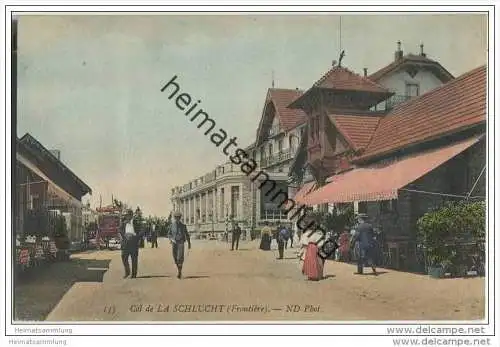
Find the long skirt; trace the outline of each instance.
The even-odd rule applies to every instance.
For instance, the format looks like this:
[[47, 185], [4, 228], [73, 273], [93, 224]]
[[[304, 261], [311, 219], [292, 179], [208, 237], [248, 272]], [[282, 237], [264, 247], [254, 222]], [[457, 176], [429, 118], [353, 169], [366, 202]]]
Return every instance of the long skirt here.
[[318, 252], [318, 248], [316, 244], [310, 243], [307, 247], [302, 271], [304, 275], [309, 279], [307, 280], [316, 281], [321, 280], [323, 277], [324, 266], [323, 265], [323, 260], [319, 257]]
[[262, 250], [269, 251], [271, 248], [271, 239], [270, 235], [264, 234], [261, 239], [260, 245], [260, 249]]

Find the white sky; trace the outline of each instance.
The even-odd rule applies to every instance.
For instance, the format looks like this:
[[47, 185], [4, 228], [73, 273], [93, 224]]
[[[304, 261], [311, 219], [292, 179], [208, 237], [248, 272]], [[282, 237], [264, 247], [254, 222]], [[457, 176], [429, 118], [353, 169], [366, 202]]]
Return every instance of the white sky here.
[[[46, 16], [20, 16], [19, 32], [18, 137], [30, 133], [46, 147], [60, 149], [63, 162], [93, 189], [92, 204], [98, 204], [100, 194], [105, 204], [111, 202], [111, 194], [144, 210], [145, 214], [168, 215], [171, 209], [170, 190], [208, 172], [226, 159], [159, 89], [176, 74], [182, 90], [201, 101], [200, 106], [243, 147], [253, 142], [273, 69], [277, 87], [306, 89], [331, 67], [331, 61], [339, 58], [339, 17], [331, 15], [268, 15], [182, 16], [178, 15], [124, 16]], [[487, 15], [342, 15], [342, 48], [347, 52], [342, 64], [360, 74], [365, 66], [370, 73], [392, 62], [397, 41], [401, 39], [403, 51], [418, 53], [421, 41], [429, 58], [437, 60], [456, 77], [487, 62]]]

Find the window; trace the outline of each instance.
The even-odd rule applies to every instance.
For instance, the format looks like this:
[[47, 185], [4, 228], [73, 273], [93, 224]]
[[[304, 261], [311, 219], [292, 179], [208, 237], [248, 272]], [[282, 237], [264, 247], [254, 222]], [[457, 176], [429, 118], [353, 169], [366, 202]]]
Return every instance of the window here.
[[268, 149], [268, 156], [271, 157], [273, 153], [273, 148], [272, 144], [269, 144]]
[[419, 84], [409, 83], [407, 83], [405, 93], [406, 97], [414, 97], [419, 96]]
[[380, 211], [383, 213], [396, 212], [397, 210], [397, 200], [395, 199], [391, 200], [388, 200], [380, 201]]
[[294, 148], [293, 137], [293, 135], [289, 135], [289, 148], [292, 149]]
[[231, 215], [233, 218], [237, 218], [239, 214], [238, 215], [239, 196], [239, 186], [232, 186], [231, 189]]
[[278, 142], [278, 152], [281, 153], [283, 148], [283, 139], [280, 139]]
[[358, 202], [358, 213], [362, 213], [367, 214], [367, 202]]
[[264, 147], [261, 147], [260, 150], [260, 160], [264, 159], [265, 157], [265, 151]]

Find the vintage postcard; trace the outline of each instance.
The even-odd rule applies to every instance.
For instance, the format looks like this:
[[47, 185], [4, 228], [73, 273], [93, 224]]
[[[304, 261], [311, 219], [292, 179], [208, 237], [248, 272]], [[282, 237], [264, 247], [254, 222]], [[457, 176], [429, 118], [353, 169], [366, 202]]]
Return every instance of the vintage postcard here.
[[[21, 334], [33, 324], [150, 322], [156, 324], [189, 323], [345, 323], [336, 332], [355, 333], [358, 323], [417, 322], [475, 324], [445, 333], [482, 336], [492, 316], [488, 315], [487, 276], [488, 143], [489, 43], [489, 12], [338, 12], [304, 13], [228, 12], [86, 13], [14, 13], [12, 24], [12, 142], [12, 322]], [[420, 331], [385, 331], [397, 335], [440, 335], [431, 325]], [[71, 325], [57, 329], [62, 336]]]

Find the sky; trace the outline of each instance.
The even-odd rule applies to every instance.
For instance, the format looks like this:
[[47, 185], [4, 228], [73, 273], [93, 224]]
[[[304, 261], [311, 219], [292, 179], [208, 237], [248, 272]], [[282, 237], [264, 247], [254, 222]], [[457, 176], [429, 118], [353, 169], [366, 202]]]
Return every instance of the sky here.
[[404, 53], [418, 53], [421, 42], [428, 57], [438, 61], [456, 77], [487, 62], [487, 15], [477, 14], [341, 15], [324, 14], [310, 15], [261, 14], [257, 15], [189, 15], [57, 15], [19, 16], [18, 59], [18, 138], [28, 132], [49, 149], [60, 149], [62, 161], [92, 188], [93, 194], [83, 198], [96, 207], [102, 197], [103, 205], [111, 202], [112, 195], [133, 206], [140, 206], [146, 215], [167, 216], [171, 210], [171, 189], [207, 173], [227, 159], [184, 115], [160, 88], [175, 75], [182, 91], [201, 101], [200, 106], [229, 134], [238, 138], [237, 143], [241, 148], [254, 142], [268, 87], [272, 85], [273, 70], [276, 88], [307, 89], [331, 67], [332, 60], [338, 60], [340, 49], [346, 50], [342, 65], [362, 75], [365, 66], [370, 74], [393, 61], [397, 41], [401, 40]]

